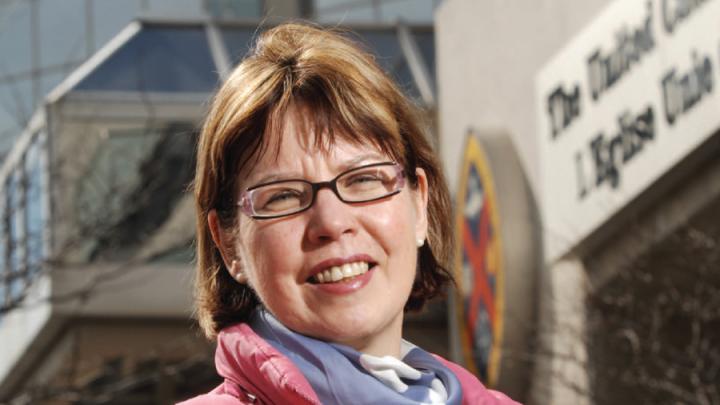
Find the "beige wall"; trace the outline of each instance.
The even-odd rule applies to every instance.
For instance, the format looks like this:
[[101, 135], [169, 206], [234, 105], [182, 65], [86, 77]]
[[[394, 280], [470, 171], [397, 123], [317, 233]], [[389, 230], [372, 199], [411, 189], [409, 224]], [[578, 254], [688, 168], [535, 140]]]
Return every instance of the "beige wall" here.
[[[536, 138], [535, 75], [552, 56], [599, 13], [610, 0], [588, 0], [584, 1], [556, 0], [522, 1], [516, 0], [446, 0], [436, 14], [436, 38], [440, 149], [452, 192], [456, 191], [465, 138], [469, 128], [477, 129], [479, 133], [509, 132], [517, 151], [537, 201], [540, 162]], [[580, 261], [574, 260], [540, 271], [537, 288], [540, 292], [539, 331], [542, 356], [536, 356], [535, 373], [527, 398], [515, 398], [530, 404], [575, 404], [588, 403], [586, 369], [560, 360], [567, 350], [583, 350], [584, 318], [580, 316], [585, 288], [585, 269]], [[576, 315], [571, 322], [564, 316], [567, 312]], [[560, 353], [557, 358], [547, 353]], [[573, 387], [582, 387], [577, 392]]]
[[436, 38], [441, 152], [452, 191], [457, 185], [457, 172], [461, 161], [463, 141], [468, 128], [504, 130], [511, 133], [532, 187], [536, 193], [539, 166], [536, 142], [534, 76], [553, 55], [602, 10], [609, 0], [534, 0], [446, 0], [438, 9], [436, 16]]
[[[540, 167], [536, 128], [535, 76], [544, 64], [600, 13], [611, 0], [540, 0], [536, 1], [500, 0], [446, 0], [436, 14], [436, 31], [440, 148], [452, 190], [457, 187], [457, 173], [463, 154], [462, 148], [468, 128], [476, 128], [479, 133], [510, 132], [537, 200]], [[707, 243], [716, 243], [717, 225], [718, 189], [717, 152], [720, 147], [720, 134], [716, 134], [699, 148], [687, 156], [609, 221], [605, 228], [594, 232], [593, 241], [575, 250], [576, 256], [565, 257], [542, 270], [537, 288], [540, 292], [539, 343], [529, 404], [593, 404], [588, 369], [594, 361], [584, 340], [595, 333], [618, 334], [605, 323], [592, 329], [587, 318], [587, 297], [597, 293], [610, 280], [617, 280], [619, 273], [633, 271], [633, 264], [643, 255], [655, 260], [663, 260], [659, 247], [673, 235], [683, 237], [683, 228], [704, 237]], [[716, 256], [708, 254], [704, 257], [687, 259], [710, 260]], [[682, 275], [682, 266], [668, 272]], [[708, 276], [707, 285], [715, 281]]]

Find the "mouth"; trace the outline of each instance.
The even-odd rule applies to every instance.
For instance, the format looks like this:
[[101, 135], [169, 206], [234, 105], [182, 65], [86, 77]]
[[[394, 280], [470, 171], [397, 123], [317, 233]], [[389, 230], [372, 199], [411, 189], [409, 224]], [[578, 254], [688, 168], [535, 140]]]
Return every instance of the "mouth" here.
[[324, 284], [349, 282], [371, 270], [376, 264], [371, 262], [363, 261], [356, 261], [354, 262], [344, 263], [340, 265], [331, 266], [321, 271], [310, 277], [309, 282], [315, 284]]

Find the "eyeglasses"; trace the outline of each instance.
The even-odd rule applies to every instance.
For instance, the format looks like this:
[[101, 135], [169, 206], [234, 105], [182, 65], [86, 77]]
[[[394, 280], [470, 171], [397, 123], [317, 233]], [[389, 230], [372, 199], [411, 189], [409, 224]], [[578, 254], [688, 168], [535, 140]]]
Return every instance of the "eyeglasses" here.
[[373, 201], [385, 198], [399, 193], [404, 186], [405, 178], [402, 166], [393, 162], [383, 162], [365, 165], [348, 170], [329, 181], [315, 183], [300, 179], [274, 181], [253, 186], [242, 192], [238, 204], [244, 214], [256, 219], [268, 219], [282, 217], [299, 213], [308, 209], [314, 204], [318, 190], [325, 188], [330, 188], [340, 200], [346, 203], [360, 203]]

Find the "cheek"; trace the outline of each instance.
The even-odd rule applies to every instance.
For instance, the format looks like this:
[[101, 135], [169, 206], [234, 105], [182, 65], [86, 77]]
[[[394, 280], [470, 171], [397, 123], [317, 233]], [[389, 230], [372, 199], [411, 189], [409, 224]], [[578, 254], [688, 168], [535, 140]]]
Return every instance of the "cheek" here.
[[385, 215], [387, 223], [387, 226], [394, 228], [398, 232], [402, 231], [404, 233], [395, 235], [396, 238], [407, 239], [405, 238], [414, 239], [414, 232], [417, 216], [415, 207], [409, 193], [403, 194], [401, 199], [398, 199], [391, 210], [386, 210]]
[[253, 281], [256, 288], [262, 288], [269, 285], [278, 280], [275, 276], [286, 270], [296, 268], [301, 250], [302, 227], [292, 221], [280, 223], [266, 224], [252, 227], [245, 233], [246, 249], [245, 254], [251, 267], [249, 275]]
[[396, 201], [392, 201], [393, 204], [389, 207], [377, 206], [378, 210], [373, 210], [368, 217], [368, 221], [372, 223], [370, 227], [373, 231], [374, 236], [389, 254], [394, 258], [402, 259], [404, 261], [414, 261], [416, 256], [415, 225], [416, 218], [415, 209], [410, 200], [406, 195]]

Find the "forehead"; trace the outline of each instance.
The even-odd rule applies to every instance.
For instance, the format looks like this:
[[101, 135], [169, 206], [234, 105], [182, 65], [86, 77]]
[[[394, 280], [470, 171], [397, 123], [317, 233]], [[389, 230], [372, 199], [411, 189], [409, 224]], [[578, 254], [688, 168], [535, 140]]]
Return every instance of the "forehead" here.
[[389, 158], [384, 152], [370, 142], [364, 143], [358, 143], [342, 138], [334, 139], [332, 143], [325, 145], [318, 145], [313, 142], [309, 142], [301, 135], [290, 133], [285, 133], [275, 148], [270, 148], [261, 156], [257, 159], [255, 164], [249, 168], [248, 174], [261, 170], [270, 170], [285, 169], [303, 166], [307, 166], [307, 162], [324, 163], [331, 167], [350, 162], [360, 162], [369, 158]]
[[267, 134], [263, 139], [263, 143], [242, 168], [239, 178], [241, 185], [248, 185], [268, 176], [281, 178], [296, 175], [308, 175], [307, 171], [311, 171], [326, 167], [333, 171], [341, 170], [370, 161], [381, 159], [393, 160], [388, 154], [384, 153], [370, 136], [356, 134], [352, 137], [336, 132], [332, 135], [327, 133], [327, 129], [322, 133], [317, 133], [315, 127], [299, 124], [294, 114], [286, 114], [281, 130]]

